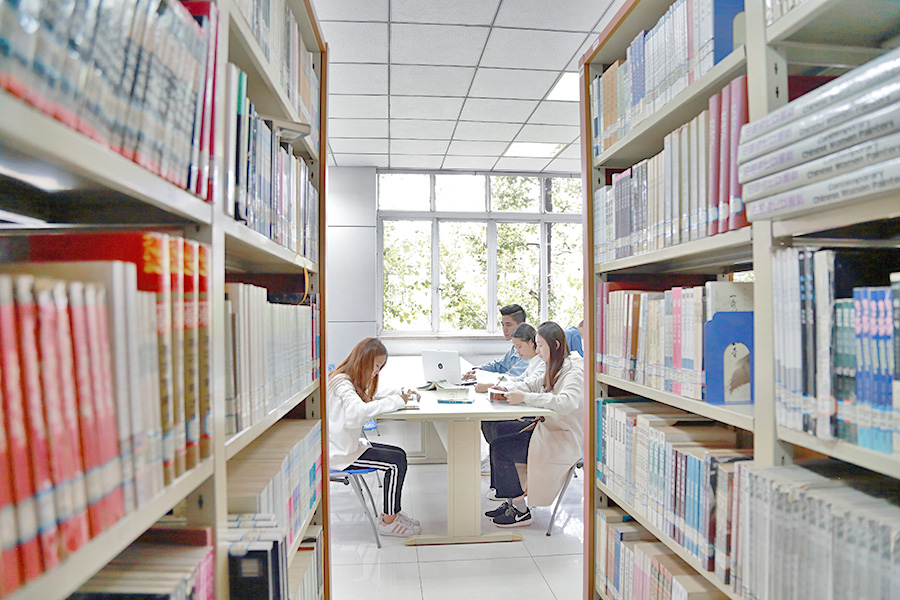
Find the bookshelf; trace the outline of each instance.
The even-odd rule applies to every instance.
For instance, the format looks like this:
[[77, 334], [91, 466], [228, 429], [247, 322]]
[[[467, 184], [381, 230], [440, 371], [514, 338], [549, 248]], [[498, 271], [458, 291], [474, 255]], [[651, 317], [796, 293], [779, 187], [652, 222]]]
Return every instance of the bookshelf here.
[[[0, 82], [0, 210], [30, 218], [4, 225], [0, 237], [62, 232], [153, 231], [176, 234], [205, 245], [209, 250], [209, 380], [212, 437], [209, 454], [135, 509], [91, 539], [56, 566], [5, 596], [11, 600], [64, 600], [159, 520], [175, 509], [192, 525], [205, 526], [216, 532], [227, 528], [227, 462], [283, 418], [302, 418], [321, 422], [322, 469], [327, 472], [327, 442], [324, 379], [313, 381], [258, 422], [225, 440], [225, 280], [272, 276], [290, 291], [319, 295], [319, 331], [318, 373], [325, 373], [325, 205], [326, 169], [316, 148], [326, 148], [328, 50], [312, 4], [303, 0], [286, 1], [285, 7], [292, 12], [318, 85], [311, 93], [318, 108], [312, 128], [317, 140], [301, 139], [289, 148], [291, 154], [306, 161], [310, 183], [317, 193], [316, 261], [309, 260], [230, 217], [225, 204], [229, 165], [227, 161], [226, 65], [232, 62], [247, 74], [249, 84], [247, 94], [263, 115], [304, 123], [299, 111], [293, 107], [274, 65], [266, 58], [236, 0], [216, 0], [218, 15], [212, 137], [215, 144], [209, 149], [212, 190], [210, 201], [173, 183], [6, 91]], [[327, 485], [323, 485], [289, 555], [292, 559], [304, 532], [313, 524], [323, 527], [324, 587], [319, 598], [330, 598]], [[216, 546], [215, 597], [225, 600], [229, 597], [227, 541]]]
[[[776, 333], [772, 258], [777, 248], [844, 237], [840, 247], [878, 245], [895, 238], [900, 206], [895, 193], [876, 193], [847, 204], [828, 207], [785, 218], [753, 222], [744, 228], [597, 264], [591, 253], [585, 252], [585, 296], [586, 328], [597, 331], [596, 283], [650, 281], [659, 276], [705, 275], [712, 279], [727, 279], [729, 274], [752, 269], [754, 276], [754, 405], [712, 405], [599, 372], [594, 363], [600, 354], [594, 334], [585, 343], [585, 373], [596, 373], [585, 382], [588, 427], [585, 454], [587, 464], [598, 464], [597, 403], [613, 389], [687, 411], [750, 434], [755, 463], [767, 466], [791, 464], [794, 454], [809, 456], [811, 452], [831, 457], [891, 477], [900, 478], [897, 455], [881, 453], [840, 440], [828, 441], [777, 424], [774, 355]], [[898, 44], [900, 4], [889, 0], [867, 0], [849, 3], [842, 0], [804, 0], [767, 25], [765, 7], [774, 4], [763, 0], [744, 0], [743, 35], [735, 32], [735, 49], [693, 82], [595, 156], [593, 146], [592, 81], [615, 62], [626, 58], [626, 52], [638, 32], [651, 30], [673, 3], [665, 0], [626, 0], [581, 61], [582, 156], [585, 206], [584, 227], [585, 248], [593, 248], [596, 231], [591, 205], [596, 191], [610, 183], [610, 175], [657, 154], [663, 149], [663, 137], [705, 110], [709, 98], [737, 75], [747, 74], [750, 122], [786, 104], [787, 75], [803, 74], [808, 66], [823, 67], [827, 73], [840, 74], [877, 56]], [[611, 595], [597, 588], [595, 576], [594, 509], [612, 501], [730, 598], [742, 596], [701, 566], [687, 551], [597, 479], [585, 481], [585, 600], [603, 599]]]

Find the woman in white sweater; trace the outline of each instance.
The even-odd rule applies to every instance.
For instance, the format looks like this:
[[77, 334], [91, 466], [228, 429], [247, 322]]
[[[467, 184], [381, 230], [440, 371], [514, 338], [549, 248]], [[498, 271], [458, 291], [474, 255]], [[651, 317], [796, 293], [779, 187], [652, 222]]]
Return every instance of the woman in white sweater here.
[[370, 442], [362, 436], [362, 427], [369, 420], [381, 414], [394, 411], [403, 407], [409, 399], [419, 397], [416, 391], [387, 390], [377, 393], [379, 373], [387, 361], [388, 353], [382, 342], [374, 338], [368, 338], [359, 342], [344, 361], [337, 366], [329, 376], [327, 399], [328, 431], [330, 468], [334, 470], [353, 468], [373, 468], [384, 472], [384, 511], [378, 524], [380, 535], [406, 537], [421, 533], [420, 523], [401, 511], [401, 492], [407, 469], [407, 458], [404, 450], [395, 446]]

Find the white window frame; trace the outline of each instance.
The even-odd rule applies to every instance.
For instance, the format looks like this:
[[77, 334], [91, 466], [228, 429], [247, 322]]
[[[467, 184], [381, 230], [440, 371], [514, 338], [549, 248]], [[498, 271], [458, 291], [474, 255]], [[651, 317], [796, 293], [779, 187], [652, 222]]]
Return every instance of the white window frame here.
[[[440, 317], [440, 249], [439, 228], [440, 222], [486, 222], [488, 264], [487, 273], [488, 287], [487, 300], [489, 309], [497, 305], [497, 223], [539, 223], [540, 247], [539, 251], [540, 267], [540, 299], [541, 313], [537, 322], [546, 321], [548, 316], [548, 293], [549, 261], [547, 249], [547, 231], [553, 223], [582, 223], [582, 213], [558, 213], [545, 211], [544, 180], [558, 178], [580, 178], [578, 174], [554, 174], [420, 171], [376, 170], [376, 177], [385, 174], [410, 174], [430, 176], [429, 211], [383, 210], [377, 208], [378, 278], [379, 293], [377, 297], [377, 330], [380, 337], [415, 337], [492, 336], [499, 331], [496, 321], [489, 314], [487, 318], [487, 329], [452, 333], [439, 331]], [[384, 253], [384, 225], [384, 221], [430, 221], [432, 234], [431, 243], [431, 330], [384, 330]], [[484, 211], [464, 212], [436, 210], [435, 175], [458, 175], [477, 175], [485, 177], [485, 198]], [[540, 180], [541, 197], [539, 212], [490, 211], [490, 176], [536, 178]], [[376, 207], [380, 206], [380, 185], [376, 184]]]

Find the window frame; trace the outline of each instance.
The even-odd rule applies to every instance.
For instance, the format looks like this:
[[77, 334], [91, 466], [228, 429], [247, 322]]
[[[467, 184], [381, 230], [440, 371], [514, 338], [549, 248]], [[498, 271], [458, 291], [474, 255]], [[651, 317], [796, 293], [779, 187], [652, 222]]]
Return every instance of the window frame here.
[[[499, 331], [495, 319], [487, 314], [487, 329], [458, 332], [440, 332], [440, 244], [439, 231], [441, 222], [486, 222], [488, 263], [487, 274], [488, 281], [487, 304], [489, 312], [497, 303], [497, 223], [539, 223], [540, 249], [540, 299], [541, 313], [537, 322], [546, 321], [548, 312], [548, 295], [549, 257], [547, 245], [548, 230], [552, 223], [583, 223], [583, 213], [563, 213], [548, 211], [548, 195], [553, 186], [545, 185], [545, 180], [560, 178], [581, 178], [572, 174], [497, 173], [476, 171], [454, 172], [378, 169], [376, 173], [376, 178], [386, 174], [414, 174], [430, 176], [429, 211], [383, 210], [379, 209], [380, 185], [376, 180], [376, 214], [378, 263], [377, 267], [378, 289], [376, 323], [378, 335], [384, 337], [453, 337], [457, 336], [474, 337], [494, 337]], [[430, 221], [432, 229], [431, 248], [431, 330], [384, 330], [384, 222], [386, 221]], [[485, 179], [484, 211], [470, 211], [464, 212], [436, 210], [435, 175], [483, 175]], [[491, 176], [539, 178], [541, 194], [540, 212], [490, 211], [490, 180]]]

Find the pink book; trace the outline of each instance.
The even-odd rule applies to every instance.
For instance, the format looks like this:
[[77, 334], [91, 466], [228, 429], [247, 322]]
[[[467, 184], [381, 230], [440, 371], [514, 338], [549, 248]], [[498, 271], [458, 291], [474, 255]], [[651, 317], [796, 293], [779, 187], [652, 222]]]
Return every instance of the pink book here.
[[721, 93], [717, 93], [709, 99], [709, 129], [708, 142], [709, 146], [708, 183], [708, 212], [707, 235], [714, 235], [718, 233], [719, 189], [720, 134], [721, 100]]
[[198, 355], [199, 384], [198, 395], [200, 426], [200, 457], [204, 458], [210, 456], [212, 452], [212, 444], [213, 426], [211, 412], [212, 401], [211, 396], [211, 385], [209, 364], [210, 338], [209, 286], [211, 259], [211, 247], [201, 243], [199, 245], [198, 268]]
[[673, 375], [672, 389], [674, 394], [681, 395], [682, 343], [682, 287], [674, 287], [673, 292]]
[[723, 233], [729, 230], [729, 218], [730, 214], [729, 203], [731, 168], [731, 131], [730, 127], [731, 89], [730, 85], [723, 88], [721, 95], [721, 107], [719, 121], [720, 130], [719, 141], [719, 189], [718, 193], [719, 205], [718, 233]]
[[734, 230], [748, 225], [746, 209], [742, 200], [742, 186], [738, 181], [737, 151], [739, 143], [739, 135], [741, 127], [748, 122], [748, 99], [747, 76], [743, 75], [733, 80], [730, 85], [731, 93], [731, 102], [730, 129], [731, 133], [730, 146], [731, 161], [730, 166], [730, 183], [729, 204], [730, 210], [729, 229]]
[[199, 464], [200, 452], [199, 395], [199, 358], [198, 354], [199, 346], [198, 334], [199, 330], [199, 243], [192, 240], [184, 240], [184, 247], [184, 359], [185, 393], [186, 459], [186, 467], [190, 469]]
[[184, 473], [186, 468], [185, 381], [184, 346], [185, 333], [184, 308], [184, 239], [174, 235], [169, 237], [169, 245], [171, 288], [171, 326], [173, 344], [172, 363], [173, 367], [174, 411], [174, 441], [175, 475], [177, 477]]

